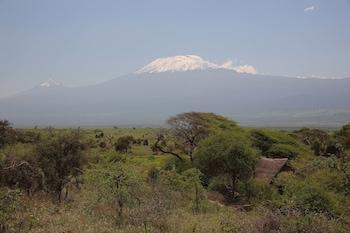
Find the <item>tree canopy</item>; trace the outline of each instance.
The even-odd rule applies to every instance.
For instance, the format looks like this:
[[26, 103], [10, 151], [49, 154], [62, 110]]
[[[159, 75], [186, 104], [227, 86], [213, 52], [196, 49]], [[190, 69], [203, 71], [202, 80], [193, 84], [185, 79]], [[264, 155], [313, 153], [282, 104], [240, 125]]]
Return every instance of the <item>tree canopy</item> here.
[[187, 112], [179, 114], [168, 119], [167, 123], [170, 127], [169, 131], [164, 130], [158, 134], [157, 140], [155, 144], [155, 147], [157, 150], [167, 154], [171, 154], [181, 160], [182, 160], [182, 155], [187, 155], [191, 162], [193, 162], [193, 154], [195, 150], [201, 141], [209, 135], [214, 133], [223, 131], [228, 130], [239, 129], [236, 123], [222, 116], [217, 115], [213, 113]]
[[244, 134], [220, 133], [209, 137], [202, 142], [195, 153], [195, 162], [202, 172], [210, 178], [218, 176], [224, 176], [230, 182], [226, 185], [232, 200], [235, 196], [237, 182], [248, 180], [253, 174], [257, 157], [257, 153], [253, 148], [248, 138]]

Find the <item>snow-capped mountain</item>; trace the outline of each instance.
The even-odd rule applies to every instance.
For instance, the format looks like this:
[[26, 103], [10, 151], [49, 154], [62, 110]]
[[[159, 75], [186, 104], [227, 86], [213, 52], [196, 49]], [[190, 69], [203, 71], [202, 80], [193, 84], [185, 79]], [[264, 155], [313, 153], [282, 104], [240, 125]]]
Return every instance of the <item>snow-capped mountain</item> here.
[[41, 85], [38, 86], [45, 88], [60, 87], [64, 85], [62, 83], [55, 80], [51, 78], [47, 80], [39, 84]]
[[219, 65], [205, 60], [198, 56], [190, 55], [157, 59], [137, 72], [116, 78], [96, 85], [66, 88], [60, 83], [51, 79], [32, 89], [11, 97], [0, 99], [0, 119], [7, 119], [17, 125], [29, 126], [34, 125], [69, 125], [73, 126], [82, 125], [107, 125], [162, 124], [168, 117], [178, 113], [192, 111], [213, 112], [227, 116], [247, 125], [258, 124], [280, 126], [320, 124], [340, 126], [350, 119], [350, 79], [305, 79], [254, 74], [247, 73], [249, 66], [236, 67], [229, 62]]
[[210, 62], [196, 55], [178, 55], [178, 56], [159, 58], [153, 61], [147, 65], [135, 72], [138, 74], [147, 73], [177, 72], [181, 72], [198, 70], [221, 69], [231, 70], [235, 71], [239, 73], [249, 73], [256, 74], [256, 69], [250, 65], [234, 66], [232, 61], [227, 61], [221, 65]]

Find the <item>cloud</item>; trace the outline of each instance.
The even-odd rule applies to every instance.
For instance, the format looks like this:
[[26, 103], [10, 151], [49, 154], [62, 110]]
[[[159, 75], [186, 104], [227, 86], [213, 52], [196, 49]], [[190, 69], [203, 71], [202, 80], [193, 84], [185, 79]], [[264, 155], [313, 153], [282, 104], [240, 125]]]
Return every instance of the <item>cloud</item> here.
[[231, 60], [228, 60], [220, 66], [218, 67], [225, 69], [233, 70], [239, 73], [257, 74], [257, 71], [255, 67], [251, 65], [243, 65], [235, 66]]
[[312, 5], [313, 6], [306, 7], [304, 10], [304, 12], [312, 12], [318, 9], [316, 7]]

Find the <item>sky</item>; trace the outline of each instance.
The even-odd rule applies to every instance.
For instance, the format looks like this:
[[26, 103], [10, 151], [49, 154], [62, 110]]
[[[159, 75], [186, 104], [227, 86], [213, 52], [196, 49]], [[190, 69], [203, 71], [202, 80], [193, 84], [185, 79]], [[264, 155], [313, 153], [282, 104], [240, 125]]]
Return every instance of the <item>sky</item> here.
[[135, 71], [157, 58], [179, 55], [194, 54], [200, 56], [209, 61], [220, 64], [230, 60], [236, 65], [251, 65], [261, 74], [292, 76], [333, 78], [338, 77], [350, 77], [350, 0], [214, 0], [149, 0], [145, 1], [124, 0], [0, 0], [0, 97], [7, 96], [30, 88], [50, 78], [57, 80], [67, 86], [89, 85], [102, 82]]

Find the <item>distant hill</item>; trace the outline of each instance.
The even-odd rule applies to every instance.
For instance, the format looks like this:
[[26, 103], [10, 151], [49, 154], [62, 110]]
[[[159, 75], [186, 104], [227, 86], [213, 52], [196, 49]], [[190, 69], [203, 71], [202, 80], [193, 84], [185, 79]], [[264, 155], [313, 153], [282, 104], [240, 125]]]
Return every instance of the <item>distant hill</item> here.
[[32, 89], [8, 98], [0, 99], [0, 118], [6, 118], [18, 125], [26, 125], [83, 126], [94, 125], [98, 126], [107, 125], [161, 125], [166, 118], [177, 113], [188, 111], [198, 111], [213, 112], [233, 118], [244, 125], [282, 125], [286, 126], [319, 125], [338, 126], [350, 120], [350, 79], [304, 79], [241, 73], [231, 69], [206, 66], [202, 68], [195, 68], [187, 70], [168, 70], [156, 72], [148, 72], [152, 67], [96, 85], [72, 88], [68, 88], [52, 80]]

